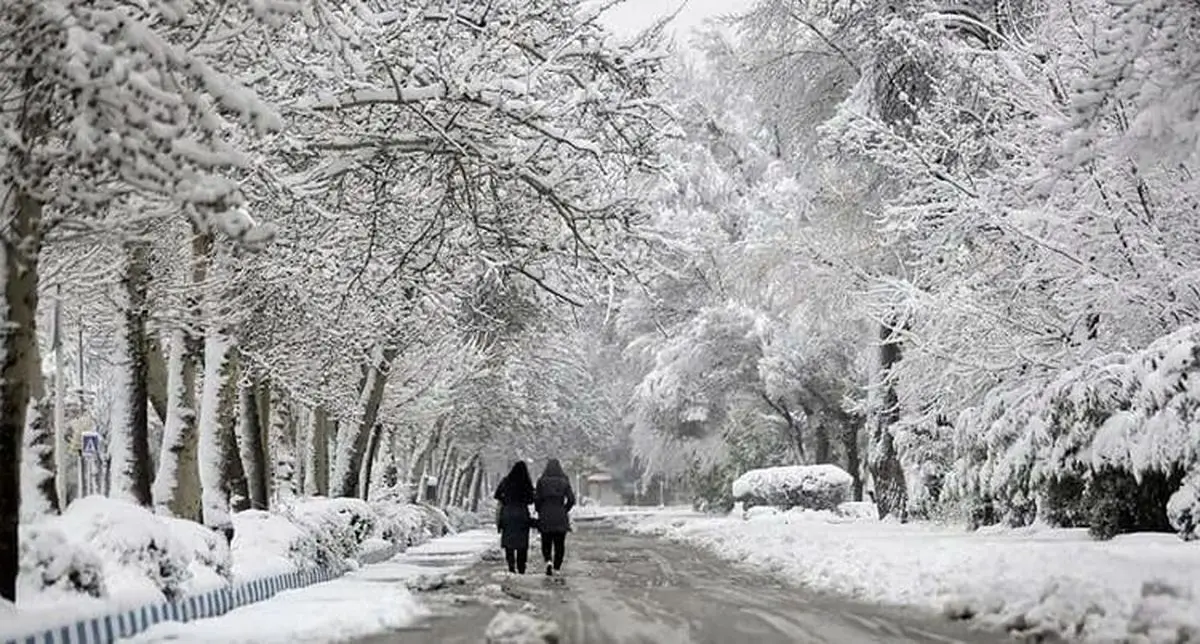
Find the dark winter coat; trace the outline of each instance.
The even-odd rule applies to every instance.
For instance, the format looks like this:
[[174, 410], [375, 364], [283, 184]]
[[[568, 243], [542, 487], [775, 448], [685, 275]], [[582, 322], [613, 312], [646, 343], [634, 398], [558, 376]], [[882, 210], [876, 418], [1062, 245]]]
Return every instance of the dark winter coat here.
[[536, 483], [535, 504], [539, 521], [539, 528], [542, 533], [565, 533], [570, 530], [569, 513], [575, 504], [576, 498], [569, 480], [558, 461], [553, 459], [548, 462], [546, 469]]
[[534, 501], [532, 490], [525, 490], [513, 489], [506, 476], [500, 483], [494, 495], [500, 506], [498, 516], [498, 527], [501, 533], [501, 548], [525, 549], [529, 548], [529, 532], [533, 526], [528, 506]]

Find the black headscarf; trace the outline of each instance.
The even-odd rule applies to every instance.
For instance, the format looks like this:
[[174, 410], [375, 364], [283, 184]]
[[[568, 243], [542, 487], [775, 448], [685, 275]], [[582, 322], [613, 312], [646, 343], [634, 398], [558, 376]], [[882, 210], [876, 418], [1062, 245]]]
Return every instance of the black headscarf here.
[[502, 500], [507, 503], [523, 503], [527, 505], [533, 503], [534, 497], [534, 489], [527, 465], [524, 461], [517, 461], [502, 482], [497, 496], [503, 496]]
[[549, 459], [541, 476], [541, 478], [560, 478], [569, 480], [558, 459]]

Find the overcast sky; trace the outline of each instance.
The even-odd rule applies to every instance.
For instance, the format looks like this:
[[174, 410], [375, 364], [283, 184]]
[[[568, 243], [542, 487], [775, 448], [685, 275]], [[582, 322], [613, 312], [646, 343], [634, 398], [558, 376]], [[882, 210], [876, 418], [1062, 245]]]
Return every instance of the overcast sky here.
[[670, 13], [682, 3], [687, 2], [674, 23], [675, 39], [681, 45], [687, 46], [688, 40], [688, 32], [708, 18], [724, 14], [739, 12], [749, 7], [752, 0], [626, 0], [626, 2], [609, 11], [606, 16], [608, 24], [621, 35], [629, 35], [652, 24], [654, 20]]

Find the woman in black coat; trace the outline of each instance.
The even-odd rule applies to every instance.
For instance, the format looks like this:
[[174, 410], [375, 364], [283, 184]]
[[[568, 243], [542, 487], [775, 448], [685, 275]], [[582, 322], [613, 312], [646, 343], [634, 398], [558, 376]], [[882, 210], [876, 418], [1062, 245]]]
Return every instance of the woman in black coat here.
[[575, 504], [576, 499], [568, 478], [558, 460], [550, 459], [537, 483], [534, 502], [538, 514], [542, 553], [546, 564], [546, 575], [552, 575], [561, 568], [565, 554], [565, 544], [566, 534], [570, 530], [569, 513]]
[[499, 504], [497, 527], [501, 534], [501, 545], [505, 551], [506, 561], [510, 572], [525, 574], [529, 544], [529, 531], [533, 527], [528, 506], [534, 502], [534, 489], [526, 463], [519, 460], [501, 481], [494, 495]]

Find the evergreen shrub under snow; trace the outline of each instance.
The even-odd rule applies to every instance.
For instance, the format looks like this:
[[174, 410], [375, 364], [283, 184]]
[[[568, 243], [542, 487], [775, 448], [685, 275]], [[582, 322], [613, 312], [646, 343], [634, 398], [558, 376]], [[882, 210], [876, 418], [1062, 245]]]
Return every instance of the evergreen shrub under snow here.
[[853, 478], [841, 468], [831, 464], [785, 466], [751, 470], [740, 476], [732, 485], [733, 498], [749, 509], [755, 506], [770, 506], [786, 510], [797, 507], [813, 510], [835, 510], [850, 499]]
[[1018, 387], [990, 392], [980, 407], [964, 413], [957, 426], [957, 463], [953, 478], [955, 492], [967, 502], [975, 524], [1004, 523], [1024, 526], [1039, 517], [1050, 523], [1065, 526], [1087, 525], [1099, 539], [1134, 531], [1178, 531], [1183, 536], [1194, 535], [1195, 502], [1189, 502], [1189, 491], [1200, 463], [1200, 326], [1189, 326], [1156, 341], [1144, 350], [1130, 354], [1110, 354], [1048, 380], [1032, 380]]

